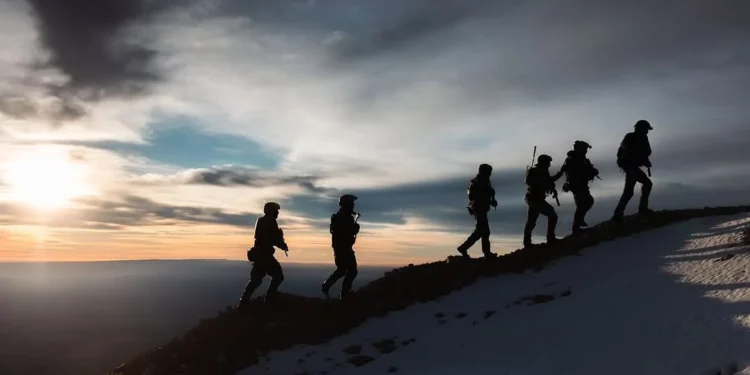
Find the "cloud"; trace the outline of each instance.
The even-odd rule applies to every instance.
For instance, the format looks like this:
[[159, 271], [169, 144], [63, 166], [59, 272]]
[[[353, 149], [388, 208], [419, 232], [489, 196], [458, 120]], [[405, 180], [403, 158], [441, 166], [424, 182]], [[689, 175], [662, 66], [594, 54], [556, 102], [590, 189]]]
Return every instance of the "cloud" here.
[[52, 0], [28, 0], [35, 14], [41, 42], [49, 53], [49, 59], [45, 62], [45, 66], [57, 69], [68, 77], [66, 82], [57, 89], [64, 93], [70, 93], [88, 99], [95, 99], [111, 95], [131, 95], [143, 93], [149, 85], [159, 80], [160, 76], [153, 64], [157, 51], [147, 46], [145, 40], [134, 40], [132, 36], [133, 28], [175, 5], [175, 1], [115, 0], [74, 0], [63, 3]]
[[[126, 99], [151, 93], [151, 87], [163, 79], [163, 75], [155, 61], [160, 53], [150, 45], [154, 32], [148, 27], [169, 10], [176, 9], [179, 2], [175, 0], [160, 1], [138, 0], [73, 0], [63, 3], [52, 0], [25, 0], [28, 12], [32, 16], [36, 39], [39, 43], [42, 51], [36, 51], [25, 61], [17, 63], [15, 69], [26, 71], [17, 75], [3, 88], [0, 84], [0, 112], [14, 119], [46, 120], [55, 126], [81, 119], [88, 114], [90, 106], [107, 99]], [[187, 6], [191, 1], [183, 2]]]
[[287, 175], [282, 172], [231, 166], [225, 167], [192, 169], [172, 175], [147, 174], [133, 179], [136, 184], [155, 185], [206, 185], [222, 187], [277, 187], [285, 185], [296, 185], [310, 192], [324, 192], [328, 189], [315, 185], [323, 176], [309, 175]]
[[354, 35], [344, 32], [334, 32], [328, 40], [327, 44], [336, 56], [343, 59], [359, 59], [391, 51], [407, 44], [419, 42], [422, 37], [429, 37], [466, 19], [470, 14], [470, 2], [462, 2], [451, 0], [439, 0], [429, 2], [417, 1], [405, 2], [405, 4], [385, 3], [383, 9], [405, 7], [407, 11], [396, 12], [395, 21], [368, 35]]
[[54, 227], [92, 229], [124, 229], [131, 227], [170, 225], [182, 225], [190, 223], [205, 224], [214, 224], [246, 227], [253, 224], [259, 213], [255, 212], [240, 212], [234, 213], [216, 208], [163, 204], [147, 198], [131, 195], [127, 195], [108, 199], [93, 198], [89, 197], [76, 200], [76, 206], [65, 212], [65, 216], [49, 217], [40, 222], [33, 212], [21, 205], [9, 203], [0, 203], [0, 219], [4, 224], [27, 225], [41, 224]]
[[65, 99], [54, 97], [49, 97], [43, 100], [35, 100], [22, 96], [14, 96], [6, 95], [0, 97], [0, 112], [14, 119], [43, 119], [57, 124], [78, 119], [86, 115], [86, 110], [80, 102], [70, 99]]

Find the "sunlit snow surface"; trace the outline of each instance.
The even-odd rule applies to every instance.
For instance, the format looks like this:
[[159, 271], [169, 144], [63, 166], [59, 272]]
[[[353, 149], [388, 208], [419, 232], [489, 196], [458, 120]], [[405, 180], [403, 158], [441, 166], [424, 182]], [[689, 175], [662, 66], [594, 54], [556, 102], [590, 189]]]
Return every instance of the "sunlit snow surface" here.
[[[750, 374], [750, 252], [742, 243], [742, 231], [750, 225], [750, 215], [697, 219], [601, 244], [583, 251], [582, 256], [568, 257], [541, 271], [486, 279], [435, 302], [420, 304], [382, 318], [370, 320], [350, 333], [319, 346], [302, 346], [271, 354], [266, 360], [239, 373], [243, 375], [262, 374], [504, 374], [511, 375], [690, 374]], [[362, 347], [362, 354], [374, 359], [360, 368], [348, 362], [357, 355], [343, 352], [354, 344]], [[382, 351], [372, 345], [379, 342], [388, 349]], [[522, 298], [535, 296], [540, 303]]]

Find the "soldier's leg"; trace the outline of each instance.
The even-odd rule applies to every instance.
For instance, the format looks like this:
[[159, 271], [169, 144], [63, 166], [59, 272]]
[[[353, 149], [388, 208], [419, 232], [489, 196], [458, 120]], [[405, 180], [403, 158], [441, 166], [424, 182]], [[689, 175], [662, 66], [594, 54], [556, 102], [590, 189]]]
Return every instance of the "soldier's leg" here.
[[553, 207], [545, 201], [541, 201], [539, 204], [538, 212], [548, 218], [547, 233], [547, 240], [553, 239], [552, 240], [556, 239], [555, 233], [556, 225], [558, 220], [558, 216], [555, 211]]
[[582, 190], [575, 192], [574, 195], [576, 205], [576, 209], [575, 213], [573, 226], [575, 230], [582, 226], [589, 226], [585, 221], [585, 217], [589, 210], [593, 207], [594, 201], [593, 197], [588, 189], [582, 189]]
[[271, 257], [268, 261], [268, 265], [267, 272], [272, 278], [272, 279], [266, 292], [265, 300], [268, 301], [272, 300], [276, 295], [280, 286], [284, 279], [283, 271], [279, 262], [274, 258], [276, 257]]
[[589, 211], [590, 211], [594, 204], [594, 199], [589, 190], [586, 190], [585, 194], [585, 198], [583, 210], [581, 217], [581, 224], [585, 226], [588, 226], [585, 221], [585, 217]]
[[266, 274], [266, 268], [263, 262], [255, 261], [253, 264], [250, 275], [250, 279], [246, 285], [245, 289], [241, 298], [238, 303], [238, 307], [244, 305], [250, 301], [254, 292], [262, 283], [262, 281]]
[[[460, 252], [464, 253], [479, 240], [482, 236], [482, 226], [480, 223], [483, 216], [485, 221], [487, 216], [486, 212], [483, 213], [479, 211], [475, 211], [475, 215], [476, 223], [474, 231], [470, 235], [458, 248]], [[484, 214], [484, 216], [481, 215]]]
[[490, 254], [490, 229], [488, 219], [488, 214], [486, 210], [482, 212], [477, 214], [477, 229], [481, 238], [481, 242], [483, 254], [486, 255]]
[[539, 215], [538, 206], [534, 201], [527, 200], [528, 209], [527, 210], [527, 218], [524, 230], [524, 237], [523, 242], [524, 246], [532, 245], [531, 238], [533, 229], [534, 229]]
[[330, 288], [340, 279], [346, 275], [347, 271], [346, 264], [342, 255], [343, 251], [339, 250], [334, 252], [334, 255], [336, 268], [326, 281], [324, 283], [322, 287], [324, 292], [327, 296]]
[[648, 211], [649, 199], [653, 184], [651, 180], [640, 168], [635, 171], [634, 176], [637, 182], [642, 184], [640, 201], [639, 206], [639, 212], [644, 212]]
[[573, 192], [574, 200], [576, 207], [573, 220], [572, 228], [575, 233], [583, 224], [585, 212], [585, 196], [584, 192], [580, 191]]
[[622, 195], [618, 204], [615, 210], [614, 217], [621, 218], [624, 214], [625, 209], [629, 201], [634, 195], [634, 188], [637, 181], [636, 176], [637, 172], [634, 171], [640, 168], [635, 168], [626, 170], [626, 177], [625, 184]]
[[353, 251], [346, 255], [345, 262], [346, 274], [343, 280], [342, 285], [340, 298], [345, 298], [350, 292], [354, 281], [358, 273], [356, 257]]

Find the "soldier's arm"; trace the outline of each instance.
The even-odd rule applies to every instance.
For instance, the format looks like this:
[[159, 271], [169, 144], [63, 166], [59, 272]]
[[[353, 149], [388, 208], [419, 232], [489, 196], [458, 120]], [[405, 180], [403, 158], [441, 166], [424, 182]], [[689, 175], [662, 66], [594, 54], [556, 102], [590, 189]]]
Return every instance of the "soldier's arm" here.
[[555, 181], [557, 181], [563, 174], [565, 172], [561, 169], [558, 173], [552, 176], [551, 175], [551, 180], [553, 186]]
[[597, 168], [588, 160], [587, 161], [587, 162], [589, 166], [591, 172], [594, 177], [599, 175], [599, 172]]
[[254, 237], [258, 243], [266, 245], [264, 244], [273, 243], [269, 239], [267, 224], [267, 220], [261, 216], [256, 222]]
[[279, 229], [278, 223], [274, 221], [272, 225], [272, 228], [269, 228], [271, 233], [277, 234], [276, 235], [274, 241], [272, 242], [275, 246], [280, 248], [284, 250], [288, 249], [287, 245], [285, 242], [283, 231], [280, 227]]
[[570, 158], [566, 158], [566, 159], [561, 167], [560, 172], [561, 174], [567, 172], [569, 172], [570, 166]]
[[281, 229], [279, 229], [279, 235], [280, 233], [279, 240], [280, 240], [279, 243], [278, 247], [286, 251], [288, 251], [288, 246], [286, 242], [284, 237], [283, 230]]
[[489, 189], [490, 195], [490, 202], [493, 207], [496, 207], [497, 205], [496, 196], [496, 192], [495, 190], [490, 183]]
[[470, 201], [474, 201], [476, 200], [476, 196], [475, 187], [476, 186], [474, 181], [472, 180], [468, 188], [469, 194], [468, 193], [469, 199]]

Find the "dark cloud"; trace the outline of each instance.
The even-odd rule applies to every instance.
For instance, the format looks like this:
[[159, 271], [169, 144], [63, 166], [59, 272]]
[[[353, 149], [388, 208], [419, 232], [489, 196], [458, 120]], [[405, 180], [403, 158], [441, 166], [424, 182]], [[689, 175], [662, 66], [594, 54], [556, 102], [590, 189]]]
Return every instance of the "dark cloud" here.
[[[440, 226], [439, 230], [469, 234], [473, 229], [474, 221], [465, 208], [467, 203], [464, 184], [457, 180], [443, 181], [359, 192], [357, 210], [363, 213], [362, 220], [365, 230], [369, 224], [405, 224], [408, 217], [415, 217]], [[675, 209], [725, 205], [747, 204], [750, 199], [745, 197], [750, 186], [746, 183], [729, 186], [706, 187], [671, 181], [655, 185], [651, 201], [654, 209]], [[505, 188], [505, 195], [499, 197], [502, 201], [496, 211], [490, 211], [490, 220], [493, 234], [518, 236], [520, 240], [525, 222], [527, 208], [523, 196], [523, 187], [520, 182], [516, 182], [517, 189]], [[310, 217], [326, 219], [337, 209], [335, 200], [304, 196], [298, 196], [289, 200], [288, 204], [291, 210]], [[560, 191], [561, 207], [551, 197], [547, 201], [554, 206], [560, 218], [558, 225], [558, 236], [569, 234], [575, 208], [571, 195]], [[590, 225], [610, 218], [620, 196], [602, 198], [596, 198], [595, 206], [586, 218]], [[543, 236], [547, 224], [545, 216], [539, 218], [535, 235]], [[638, 188], [628, 207], [628, 213], [635, 213], [640, 194]], [[327, 222], [321, 221], [318, 225], [319, 229], [325, 229]], [[514, 194], [510, 190], [522, 190]]]
[[207, 185], [226, 187], [263, 187], [289, 185], [296, 185], [309, 192], [318, 193], [329, 191], [329, 189], [315, 185], [323, 177], [318, 175], [285, 175], [280, 173], [237, 167], [230, 167], [228, 168], [213, 168], [195, 169], [178, 175], [155, 178], [140, 178], [135, 182], [146, 184], [184, 184]]
[[[77, 207], [65, 213], [65, 217], [47, 218], [43, 224], [58, 227], [97, 229], [121, 229], [133, 226], [170, 225], [178, 225], [188, 223], [216, 224], [246, 227], [253, 224], [259, 213], [255, 212], [248, 212], [230, 213], [218, 208], [196, 207], [165, 204], [141, 197], [129, 195], [110, 200], [86, 198], [76, 201]], [[0, 223], [17, 225], [26, 224], [39, 224], [33, 213], [19, 204], [3, 203], [0, 206]]]
[[663, 143], [663, 148], [654, 150], [652, 160], [654, 166], [664, 170], [687, 170], [696, 173], [724, 166], [746, 165], [747, 151], [750, 147], [750, 120], [742, 119], [735, 124], [725, 124], [721, 130], [716, 130], [710, 125], [689, 134], [676, 134]]
[[[29, 87], [41, 87], [49, 98], [43, 102], [31, 99], [21, 92], [0, 93], [0, 112], [15, 118], [41, 118], [58, 124], [77, 119], [87, 114], [83, 103], [111, 97], [130, 97], [148, 92], [151, 85], [160, 80], [160, 73], [153, 64], [158, 52], [149, 46], [147, 40], [135, 40], [131, 31], [146, 22], [151, 21], [165, 10], [189, 1], [168, 0], [162, 1], [138, 0], [27, 0], [35, 19], [40, 43], [48, 53], [48, 58], [33, 65], [32, 72], [16, 90], [22, 90]], [[61, 72], [66, 79], [62, 82], [51, 83], [38, 78], [50, 69]]]
[[0, 95], [0, 112], [11, 118], [18, 119], [43, 119], [48, 121], [54, 125], [59, 125], [64, 122], [78, 119], [86, 115], [86, 110], [81, 103], [74, 99], [65, 99], [58, 97], [49, 97], [44, 104], [24, 96]]
[[14, 97], [0, 96], [0, 111], [10, 117], [17, 119], [29, 118], [38, 116], [38, 107], [36, 102], [24, 97]]
[[390, 24], [386, 24], [383, 28], [369, 33], [346, 35], [330, 44], [337, 57], [350, 59], [355, 58], [361, 58], [397, 49], [410, 43], [419, 41], [424, 37], [432, 36], [459, 23], [471, 14], [471, 2], [448, 0], [434, 0], [429, 2], [413, 1], [409, 4], [411, 8]]
[[[336, 70], [349, 63], [363, 61], [352, 57], [384, 57], [363, 68], [377, 72], [378, 80], [362, 90], [370, 92], [374, 84], [386, 96], [401, 87], [411, 87], [416, 80], [434, 80], [452, 85], [466, 104], [489, 110], [507, 103], [509, 98], [540, 100], [578, 94], [584, 90], [620, 85], [624, 82], [657, 81], [693, 72], [695, 80], [707, 72], [739, 69], [734, 82], [708, 91], [678, 92], [674, 94], [702, 101], [720, 98], [736, 101], [747, 95], [747, 87], [750, 82], [750, 49], [745, 47], [750, 34], [750, 24], [744, 16], [750, 12], [750, 3], [738, 1], [716, 3], [697, 0], [659, 2], [575, 0], [571, 2], [464, 1], [457, 5], [447, 2], [427, 2], [412, 0], [395, 4], [388, 1], [370, 9], [376, 31], [364, 30], [353, 24], [338, 30], [341, 37], [332, 50]], [[395, 13], [391, 21], [383, 21], [381, 15]], [[399, 50], [398, 56], [386, 56], [395, 50]], [[365, 96], [364, 100], [372, 101], [372, 96]]]
[[[652, 206], [656, 209], [673, 209], [723, 205], [748, 204], [747, 192], [750, 188], [748, 172], [730, 172], [720, 180], [704, 181], [704, 172], [722, 165], [737, 166], [743, 163], [744, 159], [732, 160], [749, 147], [747, 129], [739, 127], [729, 134], [696, 135], [675, 138], [654, 151], [660, 156], [654, 159], [655, 171], [660, 176], [652, 194]], [[285, 204], [292, 210], [307, 217], [326, 218], [337, 209], [335, 196], [345, 193], [352, 193], [358, 196], [357, 210], [363, 212], [362, 220], [367, 223], [380, 224], [405, 224], [408, 217], [415, 217], [441, 226], [441, 230], [470, 233], [474, 224], [465, 207], [467, 203], [466, 189], [472, 174], [462, 177], [379, 188], [329, 191], [324, 194], [292, 196]], [[525, 169], [495, 170], [492, 179], [500, 203], [497, 211], [492, 211], [490, 217], [493, 233], [507, 235], [521, 235], [525, 223], [526, 205], [524, 201], [525, 187], [523, 180]], [[601, 183], [614, 183], [621, 186], [624, 182], [624, 176], [616, 165], [614, 158], [593, 161], [600, 171], [604, 181], [595, 180], [592, 184], [592, 192], [597, 195]], [[562, 193], [562, 178], [557, 184], [563, 206], [557, 207], [551, 197], [547, 201], [554, 205], [560, 217], [559, 234], [569, 233], [575, 208], [571, 194]], [[588, 216], [590, 224], [610, 218], [619, 198], [619, 192], [615, 192], [616, 196], [598, 198], [595, 206]], [[631, 201], [628, 212], [634, 212], [640, 195], [637, 187], [635, 197]], [[546, 218], [539, 218], [537, 234], [542, 233], [546, 225]], [[561, 156], [553, 165], [552, 170], [556, 171], [563, 161]], [[323, 230], [326, 223], [321, 221], [318, 226]], [[683, 181], [670, 176], [686, 177]], [[662, 171], [667, 172], [667, 176], [662, 176]]]
[[40, 40], [51, 55], [45, 65], [58, 69], [70, 78], [64, 86], [57, 88], [64, 92], [70, 92], [88, 99], [96, 99], [110, 95], [131, 95], [141, 93], [152, 83], [158, 80], [159, 76], [152, 64], [157, 52], [143, 43], [134, 41], [127, 34], [130, 28], [157, 15], [162, 11], [175, 5], [176, 1], [116, 0], [69, 0], [64, 2], [53, 0], [28, 0], [36, 17]]

